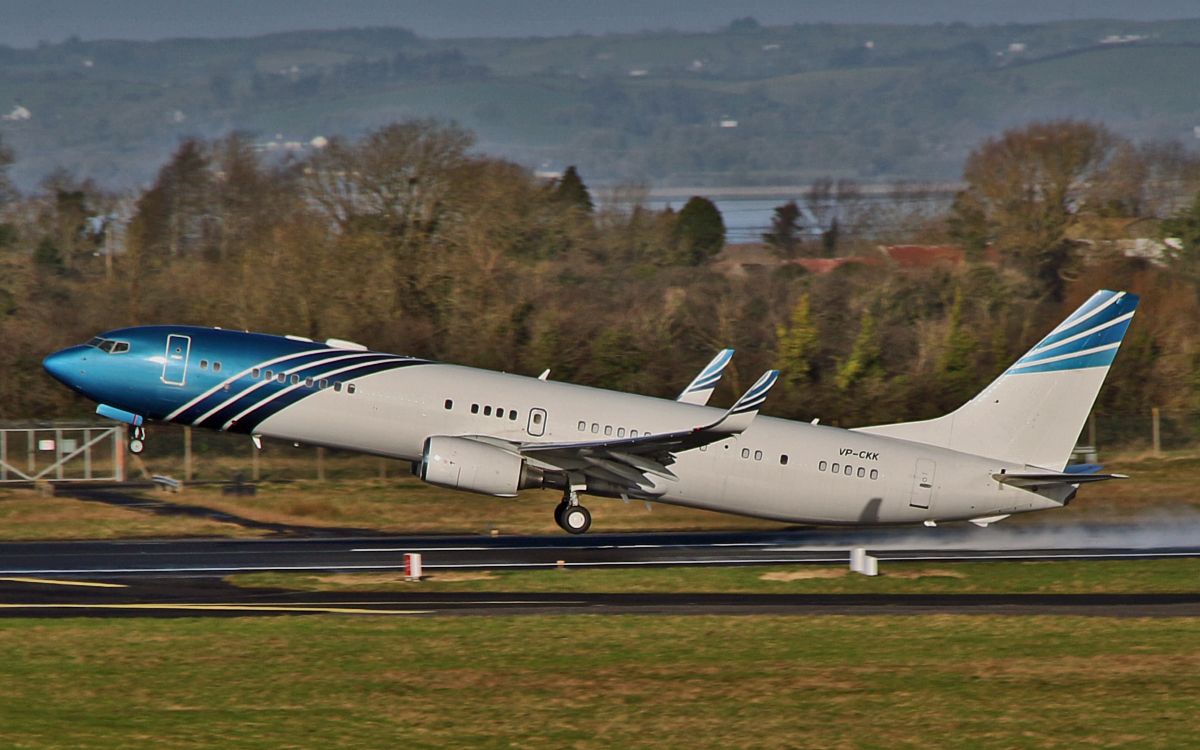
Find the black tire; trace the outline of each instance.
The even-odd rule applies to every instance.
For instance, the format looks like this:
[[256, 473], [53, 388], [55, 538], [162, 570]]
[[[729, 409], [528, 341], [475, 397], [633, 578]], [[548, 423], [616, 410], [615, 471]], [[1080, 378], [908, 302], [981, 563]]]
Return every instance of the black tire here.
[[567, 530], [563, 517], [563, 513], [569, 504], [565, 501], [561, 501], [556, 507], [554, 511], [554, 517], [556, 524], [560, 526], [564, 531]]
[[582, 505], [570, 506], [562, 512], [560, 516], [561, 520], [560, 526], [569, 533], [574, 534], [583, 534], [590, 528], [591, 520], [590, 512]]

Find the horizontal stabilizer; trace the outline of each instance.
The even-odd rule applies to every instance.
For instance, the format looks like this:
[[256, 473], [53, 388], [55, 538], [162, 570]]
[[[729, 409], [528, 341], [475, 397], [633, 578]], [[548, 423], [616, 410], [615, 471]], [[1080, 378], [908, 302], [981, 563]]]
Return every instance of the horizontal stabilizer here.
[[1127, 479], [1128, 475], [1118, 474], [1084, 474], [1049, 472], [1043, 473], [997, 473], [992, 475], [995, 480], [1002, 484], [1023, 488], [1034, 488], [1055, 485], [1072, 485], [1117, 479]]

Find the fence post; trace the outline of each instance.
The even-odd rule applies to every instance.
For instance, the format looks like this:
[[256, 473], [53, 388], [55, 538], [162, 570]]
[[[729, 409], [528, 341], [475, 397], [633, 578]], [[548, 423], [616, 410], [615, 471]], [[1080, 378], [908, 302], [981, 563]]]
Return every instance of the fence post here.
[[1152, 438], [1153, 452], [1156, 457], [1161, 456], [1160, 423], [1160, 411], [1158, 407], [1152, 407]]
[[119, 482], [125, 482], [127, 476], [126, 465], [127, 427], [123, 424], [113, 431], [113, 460], [115, 473]]
[[1088, 445], [1092, 446], [1093, 449], [1098, 449], [1096, 431], [1096, 416], [1094, 412], [1089, 414], [1088, 425]]
[[192, 431], [190, 427], [186, 426], [183, 428], [184, 434], [184, 477], [186, 482], [191, 482], [193, 477]]

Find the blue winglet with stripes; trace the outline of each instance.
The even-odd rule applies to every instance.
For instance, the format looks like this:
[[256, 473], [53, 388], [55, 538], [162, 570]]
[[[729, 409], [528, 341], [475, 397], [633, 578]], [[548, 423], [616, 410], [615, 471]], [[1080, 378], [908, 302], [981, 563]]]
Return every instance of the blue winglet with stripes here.
[[764, 402], [768, 393], [779, 377], [779, 370], [769, 370], [739, 399], [729, 411], [730, 416], [758, 410]]
[[723, 349], [714, 359], [692, 382], [684, 391], [682, 395], [713, 389], [719, 381], [724, 370], [731, 360], [734, 353], [734, 349]]

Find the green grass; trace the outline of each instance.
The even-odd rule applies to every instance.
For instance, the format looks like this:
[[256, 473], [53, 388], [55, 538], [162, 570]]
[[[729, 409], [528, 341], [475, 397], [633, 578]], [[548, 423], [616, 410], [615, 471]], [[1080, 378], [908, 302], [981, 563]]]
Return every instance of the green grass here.
[[715, 748], [895, 748], [1194, 747], [1200, 690], [1200, 620], [1044, 617], [633, 617], [352, 618], [316, 616], [254, 619], [104, 619], [4, 620], [0, 626], [0, 733], [6, 746], [24, 749], [142, 747], [169, 748], [564, 748], [658, 747]]
[[847, 566], [795, 565], [791, 566], [622, 568], [515, 571], [440, 572], [428, 568], [429, 577], [419, 584], [405, 581], [402, 573], [315, 574], [301, 573], [256, 573], [230, 576], [227, 580], [239, 586], [325, 591], [457, 591], [649, 593], [678, 592], [782, 594], [953, 593], [1188, 593], [1200, 590], [1200, 559], [1166, 559], [1158, 560], [957, 563], [939, 564], [925, 562], [881, 563], [878, 578], [850, 574]]

